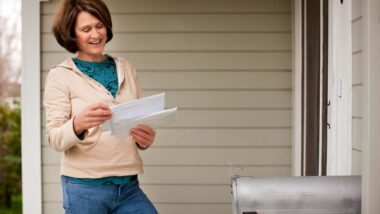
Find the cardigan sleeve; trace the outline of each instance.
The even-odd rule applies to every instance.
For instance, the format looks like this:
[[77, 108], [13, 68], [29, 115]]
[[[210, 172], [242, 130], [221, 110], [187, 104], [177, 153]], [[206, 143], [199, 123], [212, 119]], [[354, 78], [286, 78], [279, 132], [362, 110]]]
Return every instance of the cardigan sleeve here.
[[49, 73], [46, 79], [44, 96], [43, 101], [45, 109], [46, 115], [46, 128], [48, 140], [49, 144], [57, 151], [64, 151], [81, 142], [81, 141], [75, 133], [73, 127], [73, 118], [71, 112], [71, 107], [70, 92], [63, 78], [59, 76], [60, 72], [58, 70], [52, 69]]

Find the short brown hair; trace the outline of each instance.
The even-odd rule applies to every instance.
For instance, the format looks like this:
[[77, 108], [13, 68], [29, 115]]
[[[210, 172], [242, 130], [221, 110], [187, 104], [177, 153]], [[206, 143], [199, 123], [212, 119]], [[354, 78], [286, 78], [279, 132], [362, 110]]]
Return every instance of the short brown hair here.
[[112, 22], [111, 18], [110, 13], [105, 3], [101, 0], [61, 0], [59, 4], [53, 17], [53, 22], [52, 31], [58, 43], [68, 51], [72, 53], [75, 53], [79, 51], [78, 47], [76, 43], [75, 26], [77, 17], [81, 11], [85, 11], [89, 13], [101, 21], [105, 26], [107, 30], [107, 43], [111, 40], [113, 36], [112, 29]]

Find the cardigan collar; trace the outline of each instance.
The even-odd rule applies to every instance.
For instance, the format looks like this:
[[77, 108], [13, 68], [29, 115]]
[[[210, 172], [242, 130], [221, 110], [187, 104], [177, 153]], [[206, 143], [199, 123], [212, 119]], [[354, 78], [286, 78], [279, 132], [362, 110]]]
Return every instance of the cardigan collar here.
[[[119, 88], [120, 88], [125, 79], [124, 62], [125, 61], [121, 58], [108, 55], [105, 56], [110, 57], [115, 61], [118, 79], [118, 84]], [[77, 73], [82, 76], [85, 76], [77, 67], [71, 57], [67, 58], [61, 63], [53, 67], [60, 67], [68, 69], [73, 71]]]

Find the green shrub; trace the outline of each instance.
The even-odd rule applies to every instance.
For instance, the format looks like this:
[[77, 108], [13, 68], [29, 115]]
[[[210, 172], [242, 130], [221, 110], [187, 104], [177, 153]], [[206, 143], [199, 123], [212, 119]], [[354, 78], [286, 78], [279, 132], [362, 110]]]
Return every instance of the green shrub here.
[[[0, 105], [0, 207], [8, 209], [18, 210], [20, 211], [15, 213], [21, 213], [21, 190], [22, 186], [21, 179], [21, 111], [18, 103], [17, 102], [14, 109], [6, 105]], [[2, 211], [0, 208], [0, 213], [14, 213], [10, 211]]]
[[11, 206], [12, 207], [8, 208], [4, 206], [0, 206], [0, 214], [21, 214], [22, 212], [22, 195], [20, 194], [18, 195], [12, 196], [11, 202]]

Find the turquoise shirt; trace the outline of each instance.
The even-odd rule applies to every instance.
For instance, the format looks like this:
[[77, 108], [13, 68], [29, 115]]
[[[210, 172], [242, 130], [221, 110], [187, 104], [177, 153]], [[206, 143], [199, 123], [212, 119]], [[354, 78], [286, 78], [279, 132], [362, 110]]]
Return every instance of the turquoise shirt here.
[[[80, 71], [86, 75], [102, 84], [115, 98], [118, 88], [118, 81], [117, 74], [116, 65], [114, 61], [111, 57], [107, 57], [107, 59], [103, 61], [99, 62], [90, 62], [81, 60], [77, 58], [72, 58], [75, 64]], [[122, 184], [137, 180], [137, 175], [133, 175], [131, 176], [114, 176], [94, 179], [90, 178], [77, 178], [65, 176], [68, 180], [76, 183], [94, 185], [100, 185], [112, 183], [113, 184]]]
[[77, 58], [73, 58], [74, 63], [81, 72], [100, 83], [115, 97], [118, 90], [118, 80], [116, 68], [116, 64], [112, 58], [107, 56], [106, 60], [99, 62], [90, 62], [81, 60]]

